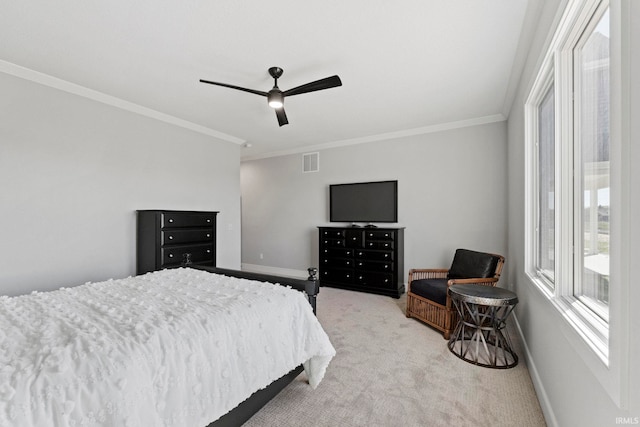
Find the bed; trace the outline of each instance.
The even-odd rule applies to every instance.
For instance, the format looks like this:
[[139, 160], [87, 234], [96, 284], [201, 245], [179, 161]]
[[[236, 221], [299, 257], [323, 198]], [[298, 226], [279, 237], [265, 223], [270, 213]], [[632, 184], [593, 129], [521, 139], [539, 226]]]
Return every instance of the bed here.
[[168, 269], [133, 277], [14, 297], [0, 296], [0, 425], [41, 426], [223, 426], [240, 425], [304, 369], [310, 386], [314, 388], [319, 384], [335, 351], [314, 315], [317, 283], [208, 267]]

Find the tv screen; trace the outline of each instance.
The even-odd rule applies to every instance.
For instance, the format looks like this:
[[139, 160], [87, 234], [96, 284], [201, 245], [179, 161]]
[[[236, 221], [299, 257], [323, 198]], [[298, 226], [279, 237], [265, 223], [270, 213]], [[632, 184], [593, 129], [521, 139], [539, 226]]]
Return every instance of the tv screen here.
[[330, 222], [361, 222], [372, 223], [377, 222], [392, 223], [397, 222], [397, 181], [382, 181], [378, 182], [356, 183], [330, 185]]

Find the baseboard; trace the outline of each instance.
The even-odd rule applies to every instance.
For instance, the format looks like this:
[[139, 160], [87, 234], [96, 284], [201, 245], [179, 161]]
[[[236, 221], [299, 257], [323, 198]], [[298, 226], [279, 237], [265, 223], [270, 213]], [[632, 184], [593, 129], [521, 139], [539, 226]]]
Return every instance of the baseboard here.
[[244, 271], [267, 274], [289, 277], [300, 279], [305, 279], [309, 276], [307, 270], [299, 270], [289, 269], [259, 265], [245, 263], [242, 263], [240, 268]]
[[533, 359], [519, 323], [517, 317], [514, 312], [512, 317], [515, 323], [516, 329], [523, 347], [525, 361], [542, 410], [547, 424], [550, 427], [557, 427], [558, 425], [553, 409]]

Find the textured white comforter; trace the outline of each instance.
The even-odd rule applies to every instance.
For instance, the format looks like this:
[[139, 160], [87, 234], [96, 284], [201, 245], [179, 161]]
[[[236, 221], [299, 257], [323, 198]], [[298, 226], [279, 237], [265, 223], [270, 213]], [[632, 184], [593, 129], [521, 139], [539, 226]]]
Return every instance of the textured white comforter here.
[[0, 426], [205, 426], [235, 407], [251, 394], [303, 363], [310, 385], [316, 388], [335, 352], [303, 293], [282, 286], [228, 277], [192, 269], [181, 268], [144, 275], [17, 297], [0, 297]]

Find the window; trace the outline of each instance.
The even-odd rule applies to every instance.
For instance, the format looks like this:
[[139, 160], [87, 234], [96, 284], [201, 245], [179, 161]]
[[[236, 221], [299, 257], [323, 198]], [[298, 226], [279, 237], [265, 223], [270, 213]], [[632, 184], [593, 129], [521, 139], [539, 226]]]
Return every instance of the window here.
[[576, 240], [576, 249], [575, 270], [578, 276], [574, 288], [574, 295], [602, 318], [608, 321], [609, 281], [609, 213], [610, 209], [609, 122], [609, 16], [608, 8], [599, 20], [593, 19], [596, 23], [595, 27], [585, 32], [574, 52], [574, 113], [576, 125], [575, 141], [576, 159], [575, 188], [582, 200], [577, 207], [575, 228]]
[[554, 86], [552, 85], [544, 95], [538, 109], [538, 136], [537, 147], [538, 185], [537, 236], [538, 242], [536, 266], [539, 275], [550, 288], [554, 289], [555, 271], [555, 160], [555, 123]]
[[526, 228], [525, 267], [528, 275], [579, 332], [601, 359], [608, 362], [608, 348], [610, 238], [609, 234], [610, 192], [610, 148], [609, 9], [607, 0], [575, 0], [569, 2], [567, 15], [559, 27], [525, 105], [526, 135]]

